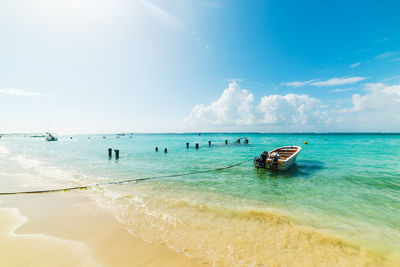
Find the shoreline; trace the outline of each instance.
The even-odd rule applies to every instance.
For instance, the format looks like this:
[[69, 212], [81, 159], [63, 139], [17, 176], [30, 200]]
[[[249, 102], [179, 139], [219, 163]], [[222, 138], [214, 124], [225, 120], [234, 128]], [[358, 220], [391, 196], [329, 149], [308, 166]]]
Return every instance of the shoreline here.
[[[0, 229], [4, 229], [0, 234], [0, 255], [3, 261], [9, 265], [54, 266], [62, 262], [63, 266], [130, 266], [134, 265], [141, 266], [210, 266], [186, 255], [185, 250], [179, 252], [168, 246], [167, 242], [160, 244], [149, 243], [136, 235], [121, 222], [107, 209], [81, 191], [65, 192], [66, 193], [10, 196], [0, 199]], [[256, 221], [265, 221], [267, 228], [259, 230], [261, 235], [268, 235], [277, 242], [288, 242], [281, 247], [284, 253], [265, 251], [268, 260], [264, 264], [278, 265], [290, 262], [294, 266], [315, 266], [317, 257], [324, 263], [335, 262], [343, 266], [350, 266], [354, 264], [361, 266], [396, 266], [396, 262], [388, 261], [360, 250], [333, 236], [301, 226], [295, 226], [284, 216], [275, 218], [253, 211]], [[309, 256], [299, 257], [297, 262], [284, 259], [286, 253], [295, 254], [301, 251]], [[240, 223], [241, 219], [230, 217], [232, 224]], [[242, 245], [250, 246], [251, 240], [247, 241]], [[222, 265], [224, 261], [217, 261], [217, 266]], [[280, 234], [272, 229], [279, 228]], [[316, 254], [311, 253], [313, 246]], [[295, 234], [295, 240], [289, 236]], [[344, 253], [337, 259], [338, 254]], [[243, 246], [244, 252], [248, 250]], [[297, 247], [300, 243], [303, 247]]]
[[45, 194], [15, 197], [7, 199], [2, 198], [0, 204], [0, 251], [2, 262], [8, 265], [53, 266], [60, 265], [60, 261], [63, 266], [188, 266], [208, 266], [177, 252], [173, 251], [165, 245], [150, 244], [135, 236], [130, 233], [106, 211], [101, 209], [94, 201], [78, 192], [68, 192], [68, 194]]

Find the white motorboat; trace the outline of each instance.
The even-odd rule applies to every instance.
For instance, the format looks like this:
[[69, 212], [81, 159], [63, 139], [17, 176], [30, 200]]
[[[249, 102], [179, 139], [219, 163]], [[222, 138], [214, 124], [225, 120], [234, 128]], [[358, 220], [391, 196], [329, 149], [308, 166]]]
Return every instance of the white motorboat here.
[[256, 168], [260, 168], [280, 170], [284, 171], [290, 168], [294, 164], [298, 154], [302, 148], [299, 146], [286, 146], [284, 147], [280, 147], [275, 149], [269, 153], [266, 151], [259, 157], [254, 158], [254, 164]]
[[46, 132], [45, 135], [46, 140], [49, 141], [57, 141], [58, 139], [56, 135], [48, 132]]

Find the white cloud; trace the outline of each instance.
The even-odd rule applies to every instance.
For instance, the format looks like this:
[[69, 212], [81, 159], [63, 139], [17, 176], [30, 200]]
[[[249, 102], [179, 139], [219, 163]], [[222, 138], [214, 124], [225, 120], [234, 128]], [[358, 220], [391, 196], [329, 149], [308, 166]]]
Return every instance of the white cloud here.
[[320, 123], [326, 122], [326, 113], [318, 100], [307, 95], [288, 94], [286, 95], [271, 95], [262, 97], [258, 106], [253, 109], [253, 103], [254, 99], [253, 95], [246, 90], [240, 88], [236, 81], [233, 81], [229, 84], [229, 88], [225, 89], [219, 99], [208, 106], [203, 104], [197, 105], [192, 109], [190, 114], [185, 120], [192, 126], [203, 126], [203, 127], [215, 125], [230, 126], [259, 125], [300, 125]]
[[355, 94], [352, 96], [353, 108], [349, 109], [348, 112], [361, 111], [373, 111], [381, 113], [383, 112], [385, 113], [389, 112], [393, 115], [400, 115], [400, 85], [388, 86], [382, 83], [370, 83], [365, 86], [365, 88], [369, 93], [363, 96], [359, 94]]
[[0, 93], [4, 94], [20, 96], [38, 96], [49, 97], [53, 97], [53, 95], [37, 92], [27, 91], [19, 89], [11, 88], [6, 88], [4, 89], [0, 89]]
[[[232, 81], [217, 100], [209, 105], [196, 105], [186, 119], [191, 127], [197, 126], [204, 130], [233, 130], [290, 132], [307, 131], [347, 131], [396, 132], [400, 131], [400, 84], [388, 86], [382, 83], [371, 83], [365, 85], [366, 94], [354, 94], [348, 103], [348, 99], [343, 99], [338, 102], [341, 104], [335, 108], [331, 108], [320, 100], [307, 95], [292, 94], [280, 95], [266, 95], [258, 101], [254, 100], [254, 96], [246, 90], [241, 90], [236, 81]], [[353, 88], [331, 90], [337, 92], [351, 90]], [[349, 105], [347, 109], [340, 105]]]
[[245, 81], [241, 78], [237, 78], [229, 77], [230, 78], [226, 78], [225, 81], [230, 83], [234, 82], [238, 83], [239, 82]]
[[306, 95], [288, 94], [286, 95], [271, 95], [262, 97], [261, 102], [256, 109], [262, 113], [262, 117], [257, 121], [262, 124], [302, 124], [300, 125], [320, 123], [325, 121], [326, 113], [322, 108], [319, 100]]
[[347, 84], [352, 84], [366, 79], [366, 77], [350, 77], [348, 78], [332, 78], [328, 80], [324, 81], [315, 82], [311, 83], [311, 85], [316, 86], [335, 86]]
[[246, 89], [241, 90], [236, 81], [232, 81], [229, 85], [229, 88], [225, 89], [219, 99], [208, 106], [201, 104], [194, 107], [186, 121], [193, 125], [247, 125], [254, 122], [254, 117], [251, 111], [253, 99], [253, 94], [249, 93]]
[[328, 91], [331, 92], [336, 93], [341, 92], [356, 90], [353, 88], [344, 88], [342, 89], [335, 89]]
[[356, 94], [352, 95], [352, 107], [338, 111], [344, 115], [340, 120], [347, 122], [347, 124], [362, 130], [365, 131], [373, 131], [377, 132], [384, 131], [400, 131], [400, 85], [395, 85], [389, 86], [382, 83], [371, 83], [365, 85], [365, 89], [368, 93], [364, 95]]
[[390, 52], [386, 52], [378, 55], [377, 58], [378, 59], [382, 60], [386, 60], [391, 59], [399, 55], [400, 55], [400, 51], [388, 51]]
[[357, 62], [355, 63], [349, 66], [352, 68], [356, 67], [360, 65], [360, 62]]
[[285, 82], [280, 84], [293, 87], [301, 87], [301, 86], [309, 84], [315, 80], [309, 80], [307, 81], [299, 81]]
[[[333, 78], [323, 81], [315, 81], [316, 79], [305, 81], [300, 81], [284, 82], [280, 84], [283, 85], [294, 87], [300, 87], [305, 85], [322, 86], [335, 86], [355, 83], [363, 80], [367, 78], [365, 77], [351, 77], [347, 78]], [[357, 62], [350, 67], [355, 67], [361, 64]]]

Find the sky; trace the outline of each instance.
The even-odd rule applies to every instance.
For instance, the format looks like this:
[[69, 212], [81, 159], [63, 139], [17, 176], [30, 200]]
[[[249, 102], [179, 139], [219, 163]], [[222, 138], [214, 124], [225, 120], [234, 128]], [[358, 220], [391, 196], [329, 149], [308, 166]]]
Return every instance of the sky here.
[[159, 0], [0, 0], [0, 133], [53, 131], [59, 133], [171, 132], [387, 132], [400, 132], [400, 1], [272, 1]]

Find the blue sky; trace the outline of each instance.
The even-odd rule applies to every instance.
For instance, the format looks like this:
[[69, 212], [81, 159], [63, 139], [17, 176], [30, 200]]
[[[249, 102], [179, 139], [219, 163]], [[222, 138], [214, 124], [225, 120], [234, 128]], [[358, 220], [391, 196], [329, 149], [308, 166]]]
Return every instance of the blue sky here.
[[63, 1], [41, 0], [0, 1], [0, 132], [41, 132], [48, 129], [62, 133], [127, 132], [187, 132], [212, 131], [302, 132], [350, 131], [399, 132], [400, 126], [400, 1], [235, 1], [77, 0]]

